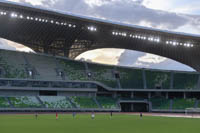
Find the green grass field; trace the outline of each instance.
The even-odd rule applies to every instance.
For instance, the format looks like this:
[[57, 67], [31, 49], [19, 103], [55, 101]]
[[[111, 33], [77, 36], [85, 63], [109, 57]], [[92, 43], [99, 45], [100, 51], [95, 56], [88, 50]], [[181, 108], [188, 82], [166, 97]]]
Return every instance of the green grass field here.
[[39, 115], [38, 119], [35, 119], [34, 115], [0, 115], [0, 133], [196, 133], [200, 132], [200, 119], [190, 118], [171, 118], [161, 117], [145, 116], [141, 118], [135, 115], [114, 115], [111, 120], [109, 114], [105, 115], [105, 114], [97, 114], [94, 120], [91, 119], [90, 116], [85, 114], [79, 115], [73, 120], [72, 115], [62, 114], [64, 115], [59, 115], [59, 120], [55, 120], [55, 115]]

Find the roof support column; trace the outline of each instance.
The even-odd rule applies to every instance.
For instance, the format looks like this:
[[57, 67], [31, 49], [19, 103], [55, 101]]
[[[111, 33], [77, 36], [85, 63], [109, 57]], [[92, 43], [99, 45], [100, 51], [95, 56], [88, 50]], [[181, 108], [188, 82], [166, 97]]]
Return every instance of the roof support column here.
[[171, 72], [170, 83], [170, 89], [173, 89], [174, 83], [174, 72]]
[[47, 40], [49, 41], [45, 41], [45, 43], [43, 47], [43, 49], [44, 53], [49, 54], [49, 47], [52, 43], [54, 41], [50, 40]]
[[145, 70], [143, 68], [142, 73], [143, 79], [143, 83], [144, 89], [147, 89], [146, 76]]
[[199, 75], [197, 87], [197, 89], [200, 89], [200, 73]]
[[134, 92], [131, 92], [131, 99], [135, 98], [134, 97]]
[[151, 92], [148, 92], [148, 99], [151, 99]]
[[169, 99], [169, 92], [166, 92], [166, 99]]
[[183, 92], [183, 98], [186, 99], [187, 97], [186, 96], [186, 92]]

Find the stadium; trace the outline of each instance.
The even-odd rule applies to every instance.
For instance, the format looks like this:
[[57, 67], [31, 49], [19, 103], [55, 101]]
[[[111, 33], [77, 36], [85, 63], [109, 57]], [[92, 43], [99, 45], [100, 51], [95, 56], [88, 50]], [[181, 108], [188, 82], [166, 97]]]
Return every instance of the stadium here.
[[[43, 9], [7, 2], [0, 2], [0, 37], [21, 44], [30, 48], [36, 53], [29, 53], [5, 50], [0, 50], [0, 112], [98, 112], [141, 112], [174, 113], [185, 113], [186, 109], [193, 108], [200, 108], [200, 104], [199, 100], [200, 96], [200, 64], [199, 60], [200, 56], [199, 49], [200, 36], [189, 34], [173, 32], [123, 24], [105, 20], [97, 19]], [[187, 65], [195, 69], [195, 72], [160, 70], [118, 66], [101, 64], [74, 60], [80, 53], [101, 48], [118, 48], [141, 51], [158, 55], [169, 58]]]

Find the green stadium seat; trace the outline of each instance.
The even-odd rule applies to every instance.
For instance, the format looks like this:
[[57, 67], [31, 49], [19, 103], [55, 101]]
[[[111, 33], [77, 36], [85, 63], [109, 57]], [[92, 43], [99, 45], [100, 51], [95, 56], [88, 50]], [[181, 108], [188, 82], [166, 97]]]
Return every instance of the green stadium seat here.
[[110, 97], [105, 97], [99, 96], [96, 98], [99, 103], [102, 107], [102, 108], [107, 109], [118, 109], [119, 107], [117, 104], [117, 99], [114, 99]]
[[199, 74], [187, 73], [174, 73], [174, 89], [197, 89], [198, 80], [199, 78]]
[[118, 88], [117, 82], [114, 74], [114, 67], [112, 66], [101, 65], [88, 63], [88, 67], [91, 73], [92, 73], [91, 78], [91, 80], [97, 81], [106, 85], [109, 87], [114, 88]]
[[195, 99], [174, 99], [173, 102], [173, 109], [180, 110], [185, 110], [187, 108], [194, 108], [195, 104]]
[[170, 72], [158, 71], [145, 70], [146, 78], [147, 88], [150, 89], [170, 89]]
[[121, 87], [124, 89], [142, 89], [144, 88], [143, 79], [142, 73], [142, 69], [127, 68], [117, 67], [117, 71], [119, 71], [120, 75], [120, 79]]
[[5, 97], [0, 97], [0, 108], [9, 108], [10, 106], [10, 105], [8, 101]]
[[65, 72], [65, 76], [66, 76], [68, 80], [76, 80], [87, 81], [88, 79], [85, 69], [85, 67], [83, 63], [81, 62], [75, 61], [64, 59], [58, 59], [60, 64], [64, 70]]
[[161, 98], [154, 98], [150, 99], [150, 100], [152, 104], [152, 109], [167, 110], [169, 110], [170, 106], [170, 100], [169, 99]]
[[4, 74], [0, 77], [7, 78], [19, 78], [23, 79], [28, 77], [27, 76], [25, 68], [25, 64], [22, 53], [13, 51], [1, 50], [0, 51], [0, 60], [1, 68], [3, 68], [3, 70]]
[[38, 108], [42, 107], [42, 106], [39, 101], [38, 101], [36, 97], [32, 96], [20, 96], [18, 97], [8, 97], [12, 105], [16, 108]]
[[98, 106], [93, 99], [94, 98], [84, 97], [76, 96], [73, 96], [69, 97], [72, 103], [78, 108], [98, 108]]
[[69, 102], [65, 96], [41, 96], [39, 97], [45, 106], [46, 108], [55, 109], [67, 109], [72, 108], [72, 106], [70, 102]]

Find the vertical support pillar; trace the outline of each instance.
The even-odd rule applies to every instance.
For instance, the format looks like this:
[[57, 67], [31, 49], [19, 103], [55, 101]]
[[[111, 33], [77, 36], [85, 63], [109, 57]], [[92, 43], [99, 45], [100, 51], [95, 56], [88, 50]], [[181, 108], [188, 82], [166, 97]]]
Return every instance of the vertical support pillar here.
[[148, 92], [148, 99], [151, 99], [151, 92]]
[[45, 45], [44, 48], [44, 53], [47, 54], [49, 53], [49, 50], [48, 45]]
[[134, 92], [131, 92], [131, 99], [135, 98], [134, 97]]
[[183, 96], [185, 100], [187, 97], [186, 96], [186, 92], [183, 92]]
[[170, 93], [166, 92], [166, 99], [169, 99], [169, 94]]
[[131, 103], [131, 110], [133, 113], [134, 109], [134, 105], [135, 104]]
[[43, 43], [45, 43], [43, 46], [43, 52], [47, 54], [51, 53], [49, 51], [49, 47], [52, 43], [54, 41], [50, 40], [47, 40]]
[[199, 90], [200, 88], [200, 75], [199, 73], [198, 83], [197, 84], [197, 88], [195, 88]]
[[[63, 46], [63, 53], [65, 57], [68, 57], [69, 55], [69, 49], [67, 47], [67, 43], [69, 43], [71, 42], [67, 42], [65, 39]], [[71, 46], [71, 45], [70, 44], [70, 46]]]
[[146, 76], [145, 69], [143, 69], [142, 72], [143, 79], [143, 83], [144, 89], [147, 89]]
[[117, 92], [114, 92], [113, 94], [113, 98], [117, 98]]
[[173, 89], [174, 85], [174, 72], [171, 72], [170, 83], [170, 89]]

